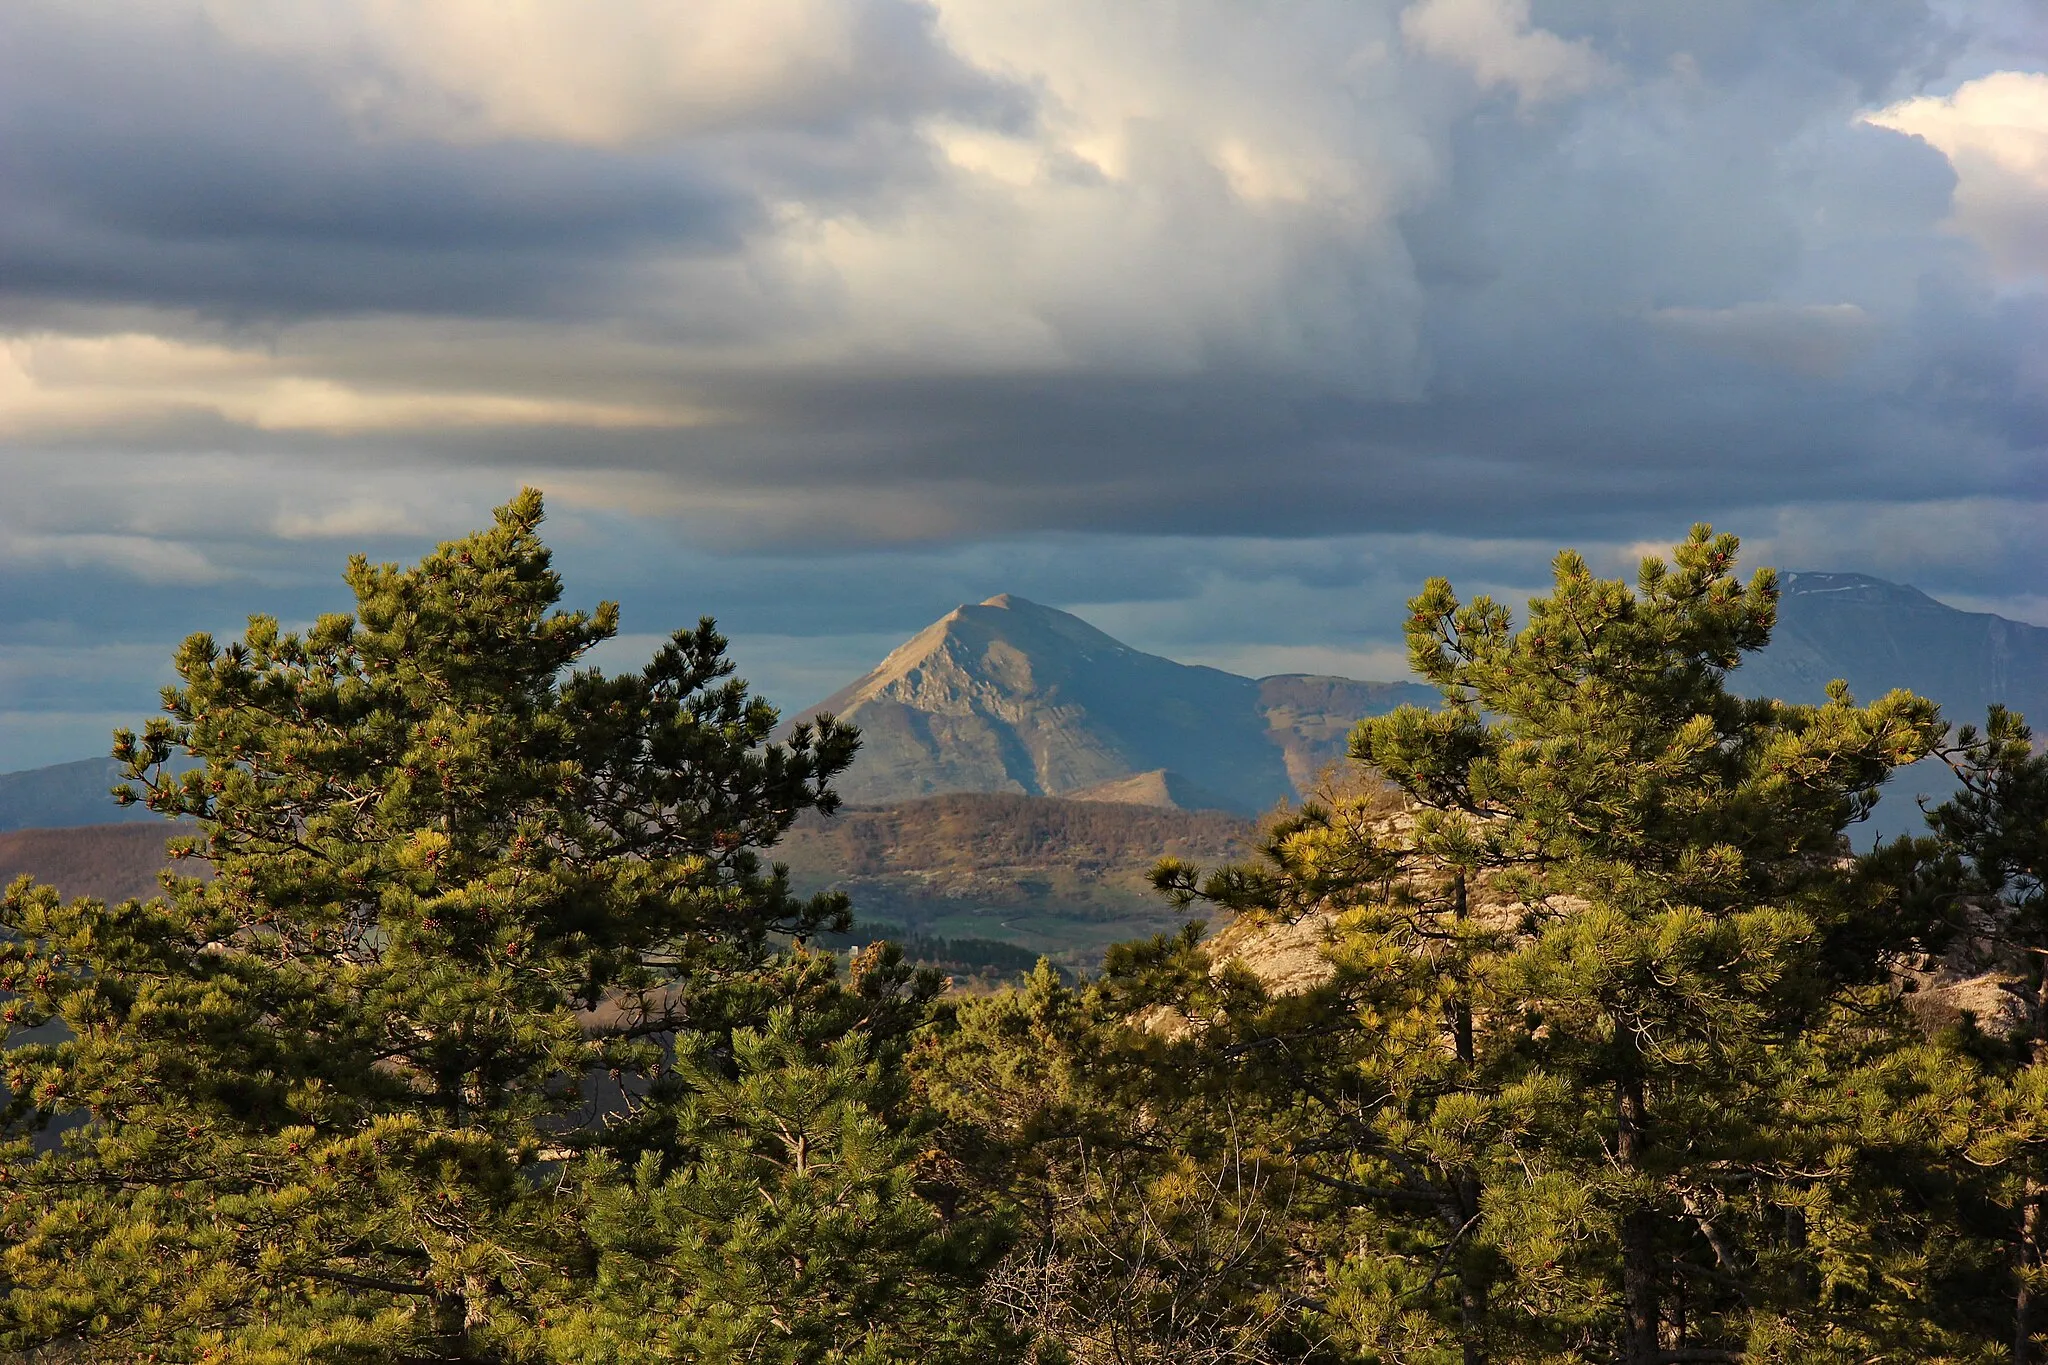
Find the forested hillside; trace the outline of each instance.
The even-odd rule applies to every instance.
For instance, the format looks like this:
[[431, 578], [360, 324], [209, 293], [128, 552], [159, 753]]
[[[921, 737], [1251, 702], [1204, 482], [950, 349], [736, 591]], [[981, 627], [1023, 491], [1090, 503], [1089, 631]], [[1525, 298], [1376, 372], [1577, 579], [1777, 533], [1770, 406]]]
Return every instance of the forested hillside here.
[[1184, 918], [1160, 898], [1148, 877], [1162, 855], [1212, 862], [1236, 860], [1250, 854], [1254, 823], [1228, 814], [999, 794], [954, 794], [877, 808], [845, 808], [830, 817], [807, 816], [772, 853], [790, 865], [799, 889], [842, 891], [851, 898], [857, 921], [880, 920], [933, 936], [999, 939], [1052, 957], [1069, 970], [1092, 971], [1108, 943], [1170, 929]]
[[[1212, 862], [1240, 859], [1252, 850], [1253, 822], [1222, 813], [993, 794], [956, 794], [883, 807], [842, 808], [830, 817], [809, 813], [766, 854], [789, 865], [799, 894], [843, 893], [851, 898], [856, 927], [845, 941], [868, 942], [883, 933], [903, 940], [911, 957], [970, 978], [1016, 975], [1047, 954], [1069, 972], [1093, 972], [1107, 944], [1168, 929], [1185, 918], [1159, 898], [1148, 877], [1162, 855]], [[166, 841], [182, 832], [157, 819], [148, 823], [0, 833], [0, 885], [26, 873], [70, 896], [88, 895], [110, 900], [157, 894]]]

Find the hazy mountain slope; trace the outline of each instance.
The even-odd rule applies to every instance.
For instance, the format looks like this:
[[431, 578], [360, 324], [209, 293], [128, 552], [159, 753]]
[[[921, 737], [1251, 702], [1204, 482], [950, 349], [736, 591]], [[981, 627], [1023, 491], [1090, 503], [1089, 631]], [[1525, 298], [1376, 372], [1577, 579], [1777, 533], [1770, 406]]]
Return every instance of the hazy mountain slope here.
[[0, 831], [30, 828], [61, 827], [162, 819], [141, 806], [123, 808], [115, 804], [109, 791], [120, 779], [120, 765], [110, 758], [96, 758], [21, 771], [0, 774]]
[[1869, 699], [1895, 687], [1905, 687], [1939, 702], [1950, 720], [1980, 722], [1987, 704], [1996, 701], [2025, 712], [2034, 721], [2048, 723], [2048, 629], [1947, 606], [1914, 588], [1854, 574], [1795, 573], [1786, 575], [1772, 644], [1733, 675], [1730, 682], [1749, 695], [1772, 695], [1798, 701], [1819, 701], [1829, 680], [1844, 677], [1858, 696]]
[[1270, 741], [1280, 746], [1291, 780], [1299, 793], [1312, 789], [1323, 770], [1346, 759], [1349, 733], [1360, 719], [1387, 713], [1405, 704], [1433, 707], [1441, 700], [1436, 689], [1417, 683], [1361, 681], [1322, 675], [1276, 675], [1258, 679], [1260, 706]]

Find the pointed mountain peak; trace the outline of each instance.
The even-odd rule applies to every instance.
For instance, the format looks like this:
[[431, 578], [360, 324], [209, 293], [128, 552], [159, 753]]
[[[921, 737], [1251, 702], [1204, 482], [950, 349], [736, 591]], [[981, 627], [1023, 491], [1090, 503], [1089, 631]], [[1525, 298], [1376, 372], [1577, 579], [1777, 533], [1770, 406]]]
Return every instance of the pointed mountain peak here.
[[956, 790], [1062, 795], [1150, 772], [1154, 776], [1102, 799], [1261, 810], [1292, 792], [1285, 756], [1267, 733], [1257, 682], [1211, 668], [1186, 665], [1131, 648], [1075, 615], [1006, 592], [956, 609], [927, 626], [867, 674], [808, 712], [829, 711], [863, 729], [862, 755], [837, 786], [851, 802], [872, 802]]
[[970, 636], [979, 644], [998, 639], [1028, 654], [1062, 654], [1077, 649], [1086, 653], [1132, 653], [1129, 648], [1076, 615], [1005, 591], [973, 605], [962, 605], [926, 631], [936, 630], [956, 638]]
[[972, 607], [962, 606], [955, 614], [977, 613], [984, 610], [1009, 613], [1015, 620], [1015, 624], [1034, 623], [1065, 631], [1081, 630], [1096, 635], [1101, 634], [1096, 628], [1071, 613], [1035, 602], [1013, 593], [1005, 592], [989, 597]]

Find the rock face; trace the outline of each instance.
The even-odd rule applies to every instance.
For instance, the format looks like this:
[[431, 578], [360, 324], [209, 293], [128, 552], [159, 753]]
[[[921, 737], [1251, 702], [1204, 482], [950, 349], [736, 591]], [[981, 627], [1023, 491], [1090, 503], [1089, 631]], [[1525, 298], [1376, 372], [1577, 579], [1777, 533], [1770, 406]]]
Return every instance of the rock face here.
[[1435, 693], [1419, 686], [1304, 677], [1249, 679], [1212, 668], [1186, 665], [1132, 649], [1068, 613], [1006, 595], [954, 610], [904, 644], [867, 675], [804, 714], [829, 712], [862, 728], [862, 754], [838, 788], [850, 803], [878, 804], [951, 791], [1001, 792], [1206, 806], [1254, 813], [1296, 795], [1318, 766], [1339, 756], [1350, 724], [1408, 701], [1432, 702]]

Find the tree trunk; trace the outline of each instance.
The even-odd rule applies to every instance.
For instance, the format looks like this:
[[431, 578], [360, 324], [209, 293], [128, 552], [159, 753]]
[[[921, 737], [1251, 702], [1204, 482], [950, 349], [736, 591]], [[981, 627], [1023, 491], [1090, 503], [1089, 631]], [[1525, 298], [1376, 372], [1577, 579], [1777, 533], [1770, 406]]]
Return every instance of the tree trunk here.
[[1460, 935], [1454, 953], [1453, 979], [1455, 984], [1453, 1011], [1454, 1043], [1458, 1060], [1469, 1068], [1476, 1058], [1472, 1010], [1465, 966], [1462, 930], [1469, 916], [1469, 899], [1466, 872], [1461, 868], [1454, 874], [1453, 895], [1453, 918]]
[[[1462, 1347], [1462, 1365], [1485, 1365], [1486, 1357], [1481, 1340], [1487, 1300], [1487, 1286], [1467, 1271], [1460, 1270], [1460, 1303]], [[1461, 935], [1454, 948], [1452, 1028], [1456, 1057], [1469, 1074], [1476, 1060], [1473, 1017], [1464, 963], [1464, 946]], [[1478, 1216], [1481, 1191], [1479, 1181], [1468, 1174], [1457, 1181], [1461, 1218], [1468, 1223]], [[1460, 931], [1469, 915], [1468, 885], [1465, 870], [1460, 867], [1453, 876], [1453, 918]]]
[[2027, 1279], [2038, 1262], [2042, 1201], [2048, 1194], [2037, 1181], [2028, 1179], [2023, 1190], [2019, 1235], [2013, 1254], [2016, 1279], [2015, 1314], [2012, 1355], [2014, 1365], [2031, 1365], [2035, 1358], [2032, 1347], [2035, 1328], [2032, 1319], [2032, 1296]]
[[[1657, 1365], [1661, 1353], [1659, 1285], [1657, 1271], [1654, 1216], [1647, 1208], [1627, 1212], [1620, 1225], [1624, 1318], [1623, 1359], [1626, 1365]], [[1647, 1144], [1645, 1133], [1646, 1112], [1641, 1079], [1630, 1075], [1619, 1082], [1617, 1099], [1618, 1157], [1625, 1168], [1640, 1168]]]

